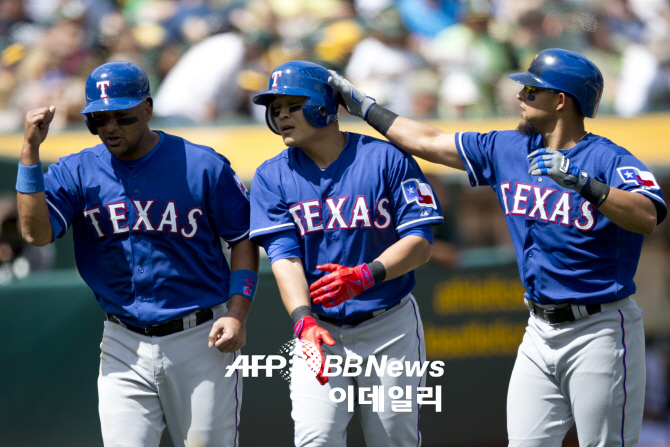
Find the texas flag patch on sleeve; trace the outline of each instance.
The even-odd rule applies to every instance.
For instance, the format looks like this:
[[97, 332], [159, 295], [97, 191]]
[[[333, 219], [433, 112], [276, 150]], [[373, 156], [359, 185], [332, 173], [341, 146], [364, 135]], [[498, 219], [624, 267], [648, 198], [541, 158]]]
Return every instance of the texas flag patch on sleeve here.
[[244, 184], [239, 177], [237, 173], [235, 173], [234, 176], [235, 181], [238, 187], [243, 194], [248, 197], [249, 193], [249, 192]]
[[429, 184], [423, 183], [416, 179], [408, 179], [401, 184], [405, 200], [408, 204], [414, 202], [423, 207], [431, 207], [437, 210], [437, 206], [432, 189]]
[[617, 169], [618, 172], [622, 179], [626, 183], [631, 183], [650, 189], [659, 189], [660, 187], [652, 173], [648, 171], [643, 171], [635, 167], [622, 167]]

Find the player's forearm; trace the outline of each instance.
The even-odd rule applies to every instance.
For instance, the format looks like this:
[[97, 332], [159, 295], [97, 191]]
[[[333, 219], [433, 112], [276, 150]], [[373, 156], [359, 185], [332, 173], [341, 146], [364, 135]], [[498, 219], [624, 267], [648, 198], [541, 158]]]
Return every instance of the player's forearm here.
[[247, 298], [241, 295], [235, 294], [230, 299], [228, 316], [235, 317], [240, 321], [244, 323], [246, 320], [250, 312], [252, 302]]
[[401, 239], [383, 252], [376, 260], [381, 262], [384, 266], [386, 271], [386, 275], [385, 280], [393, 279], [415, 269], [429, 260], [432, 252], [432, 246], [430, 242], [424, 238], [419, 236], [411, 235]]
[[[46, 200], [45, 193], [43, 190], [38, 192], [33, 192], [27, 193], [17, 192], [17, 203], [19, 214], [19, 221], [23, 238], [31, 245], [40, 246], [44, 246], [50, 243], [53, 238], [53, 231], [49, 215], [48, 206]], [[35, 173], [41, 177], [41, 168], [36, 167], [40, 164], [39, 150], [40, 144], [35, 142], [29, 142], [36, 137], [33, 135], [31, 139], [26, 135], [21, 153], [20, 160], [22, 167], [32, 167], [39, 170]], [[19, 175], [17, 181], [17, 188], [21, 180], [22, 172], [19, 168]]]
[[[249, 270], [257, 273], [259, 269], [259, 252], [257, 246], [247, 239], [245, 239], [232, 246], [231, 251], [231, 272], [242, 270]], [[244, 323], [250, 311], [252, 300], [240, 294], [235, 294], [231, 296], [229, 310], [229, 315], [237, 318]]]
[[386, 137], [395, 145], [412, 155], [434, 163], [440, 164], [461, 170], [465, 169], [457, 151], [454, 134], [447, 134], [432, 126], [402, 117], [398, 116], [393, 123], [386, 134]]
[[311, 302], [309, 296], [309, 289], [302, 264], [300, 258], [287, 258], [276, 261], [272, 265], [272, 269], [279, 288], [281, 298], [288, 313], [292, 314], [295, 309], [302, 306], [308, 306], [311, 310]]
[[231, 251], [231, 271], [234, 271], [242, 269], [250, 270], [256, 272], [259, 270], [259, 253], [258, 246], [253, 243], [248, 239], [239, 242], [232, 246]]
[[629, 231], [646, 235], [651, 235], [655, 230], [657, 223], [657, 211], [651, 199], [642, 194], [625, 191], [611, 187], [607, 198], [597, 209], [611, 221], [620, 227]]
[[50, 220], [49, 213], [44, 191], [40, 192], [27, 194], [17, 192], [17, 202], [22, 236], [29, 244], [37, 246], [44, 246], [49, 244], [53, 238], [53, 231]]

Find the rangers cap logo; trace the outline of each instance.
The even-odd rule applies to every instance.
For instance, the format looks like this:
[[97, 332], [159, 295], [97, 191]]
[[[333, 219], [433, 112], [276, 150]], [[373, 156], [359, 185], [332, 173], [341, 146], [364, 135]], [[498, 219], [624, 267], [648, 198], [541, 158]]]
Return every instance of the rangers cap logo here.
[[105, 99], [109, 98], [108, 94], [107, 93], [107, 89], [110, 85], [110, 81], [108, 80], [104, 80], [106, 81], [98, 81], [96, 84], [97, 88], [101, 90], [100, 99]]
[[282, 71], [274, 71], [271, 76], [273, 80], [272, 88], [274, 88], [278, 87], [278, 78], [282, 76]]

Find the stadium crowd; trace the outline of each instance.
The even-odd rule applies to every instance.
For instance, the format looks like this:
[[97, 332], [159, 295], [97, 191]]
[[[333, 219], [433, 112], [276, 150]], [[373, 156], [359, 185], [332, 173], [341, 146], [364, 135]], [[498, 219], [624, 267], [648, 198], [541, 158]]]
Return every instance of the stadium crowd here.
[[516, 105], [511, 91], [518, 87], [504, 76], [509, 72], [526, 68], [541, 48], [559, 47], [581, 52], [598, 64], [605, 77], [606, 88], [600, 111], [630, 116], [670, 106], [670, 0], [231, 0], [0, 0], [0, 132], [11, 132], [20, 127], [25, 111], [47, 102], [60, 108], [52, 128], [62, 128], [81, 120], [83, 82], [92, 68], [105, 61], [128, 60], [140, 65], [151, 75], [156, 114], [169, 122], [203, 124], [263, 120], [261, 108], [253, 108], [249, 98], [264, 88], [272, 68], [290, 59], [306, 59], [339, 71], [371, 96], [398, 113], [417, 118], [461, 118], [504, 114]]

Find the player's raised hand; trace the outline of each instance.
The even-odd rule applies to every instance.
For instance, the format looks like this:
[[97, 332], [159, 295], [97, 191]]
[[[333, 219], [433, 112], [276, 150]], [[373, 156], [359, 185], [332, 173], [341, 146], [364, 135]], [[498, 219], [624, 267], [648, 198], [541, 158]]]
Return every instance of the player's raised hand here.
[[47, 137], [49, 126], [53, 119], [55, 114], [56, 106], [50, 106], [32, 110], [27, 112], [24, 124], [24, 146], [29, 146], [29, 148], [34, 150], [38, 148]]
[[361, 91], [354, 86], [347, 80], [338, 73], [330, 69], [331, 76], [328, 79], [329, 84], [339, 92], [342, 100], [344, 101], [344, 106], [349, 113], [365, 120], [369, 109], [376, 103], [375, 99], [365, 95], [365, 93]]
[[244, 321], [234, 316], [229, 313], [220, 318], [214, 323], [209, 335], [209, 347], [215, 346], [222, 352], [234, 352], [243, 347], [246, 343], [246, 326]]
[[317, 269], [331, 273], [314, 282], [310, 287], [310, 296], [315, 304], [322, 304], [324, 308], [332, 308], [358, 295], [374, 285], [374, 280], [367, 264], [361, 264], [355, 267], [347, 267], [336, 264], [325, 264], [323, 265], [318, 265]]
[[589, 175], [573, 163], [558, 150], [542, 148], [531, 153], [527, 158], [530, 162], [530, 166], [528, 173], [536, 176], [545, 175], [553, 179], [560, 185], [580, 193], [589, 180]]
[[308, 367], [317, 364], [319, 365], [319, 370], [316, 375], [316, 378], [322, 386], [328, 382], [328, 377], [323, 375], [325, 362], [321, 345], [324, 343], [329, 346], [335, 345], [335, 341], [327, 330], [317, 325], [313, 317], [307, 316], [299, 320], [294, 327], [294, 331], [297, 337], [302, 341], [308, 341], [315, 347], [317, 351], [316, 355], [321, 357], [318, 359], [313, 358], [314, 354], [310, 347], [303, 345], [303, 352], [307, 358]]

